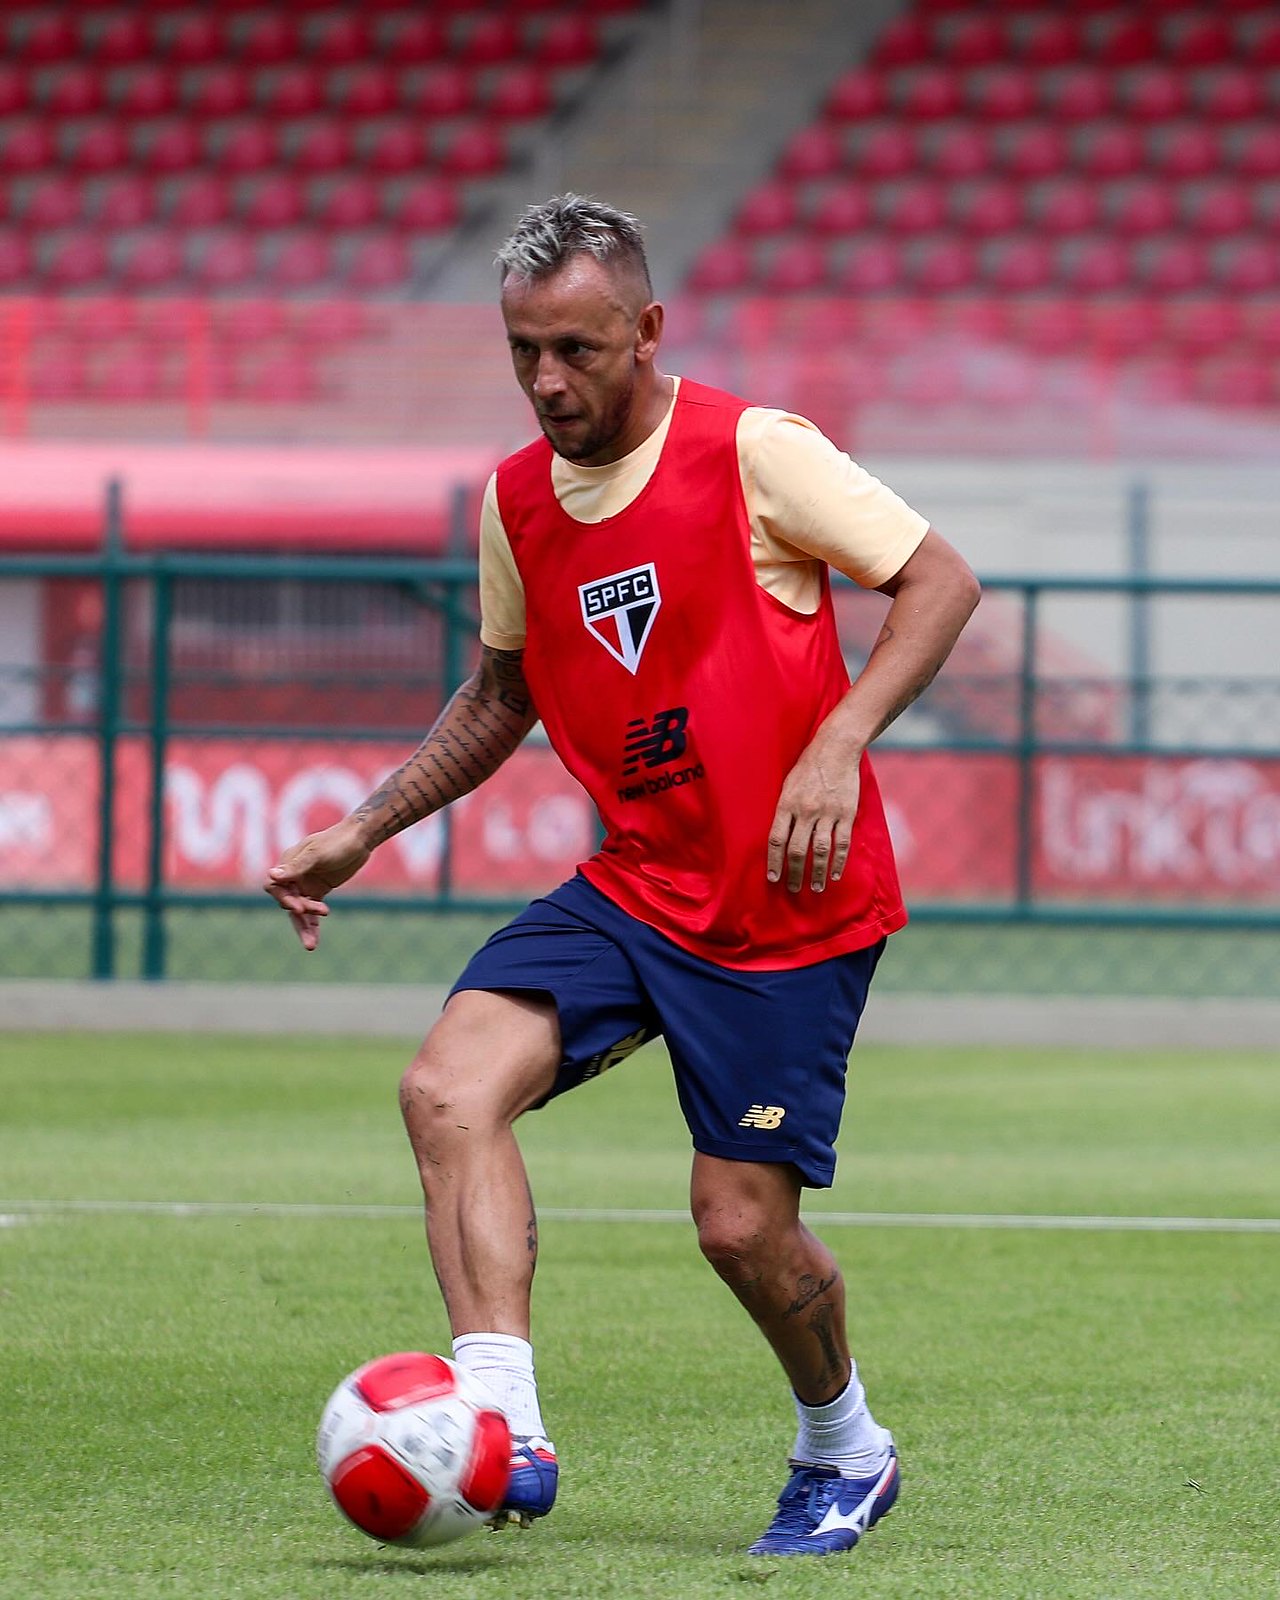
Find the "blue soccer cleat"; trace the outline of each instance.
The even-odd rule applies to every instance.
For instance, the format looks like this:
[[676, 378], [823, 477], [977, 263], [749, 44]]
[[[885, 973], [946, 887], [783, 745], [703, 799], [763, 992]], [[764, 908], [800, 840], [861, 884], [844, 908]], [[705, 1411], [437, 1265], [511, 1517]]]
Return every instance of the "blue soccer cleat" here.
[[503, 1507], [489, 1522], [495, 1530], [513, 1523], [523, 1528], [529, 1527], [534, 1520], [549, 1513], [555, 1502], [558, 1483], [558, 1465], [553, 1446], [543, 1438], [513, 1439], [510, 1478]]
[[792, 1475], [778, 1500], [778, 1509], [767, 1531], [747, 1550], [755, 1556], [826, 1555], [849, 1550], [893, 1507], [899, 1491], [900, 1477], [897, 1453], [891, 1446], [888, 1464], [877, 1476], [857, 1479], [842, 1477], [834, 1468], [793, 1463]]

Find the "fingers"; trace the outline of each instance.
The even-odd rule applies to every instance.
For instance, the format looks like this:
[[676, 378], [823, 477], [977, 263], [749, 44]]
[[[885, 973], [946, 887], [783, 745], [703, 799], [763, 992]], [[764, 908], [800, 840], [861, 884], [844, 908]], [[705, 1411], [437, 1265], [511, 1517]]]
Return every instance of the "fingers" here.
[[292, 925], [305, 949], [314, 950], [318, 944], [320, 919], [329, 914], [329, 908], [323, 900], [306, 895], [288, 869], [280, 865], [270, 869], [264, 889], [289, 916]]
[[852, 820], [844, 816], [836, 817], [822, 816], [810, 821], [780, 806], [770, 832], [768, 846], [767, 875], [770, 882], [776, 882], [784, 876], [788, 892], [797, 893], [804, 887], [807, 867], [809, 887], [816, 893], [822, 893], [828, 884], [839, 881], [847, 863], [852, 841]]

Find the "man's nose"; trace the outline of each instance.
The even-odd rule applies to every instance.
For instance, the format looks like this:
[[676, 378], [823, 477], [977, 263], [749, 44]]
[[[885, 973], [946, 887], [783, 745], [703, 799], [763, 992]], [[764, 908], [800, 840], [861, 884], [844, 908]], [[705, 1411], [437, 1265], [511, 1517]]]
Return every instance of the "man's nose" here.
[[563, 374], [561, 366], [553, 352], [545, 352], [540, 355], [533, 385], [533, 393], [540, 398], [546, 398], [563, 390]]

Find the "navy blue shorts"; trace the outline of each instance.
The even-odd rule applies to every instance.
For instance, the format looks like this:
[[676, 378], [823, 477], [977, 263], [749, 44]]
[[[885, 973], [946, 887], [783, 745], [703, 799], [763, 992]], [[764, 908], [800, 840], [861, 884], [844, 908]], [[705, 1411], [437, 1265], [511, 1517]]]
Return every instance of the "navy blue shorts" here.
[[796, 969], [746, 972], [724, 968], [693, 955], [616, 906], [578, 875], [495, 933], [471, 960], [452, 990], [532, 991], [550, 995], [558, 1009], [564, 1057], [548, 1100], [609, 1069], [653, 1037], [663, 1036], [672, 1062], [678, 1096], [696, 1151], [727, 1159], [795, 1164], [808, 1186], [829, 1187], [835, 1171], [834, 1145], [843, 1109], [847, 1060], [883, 943]]

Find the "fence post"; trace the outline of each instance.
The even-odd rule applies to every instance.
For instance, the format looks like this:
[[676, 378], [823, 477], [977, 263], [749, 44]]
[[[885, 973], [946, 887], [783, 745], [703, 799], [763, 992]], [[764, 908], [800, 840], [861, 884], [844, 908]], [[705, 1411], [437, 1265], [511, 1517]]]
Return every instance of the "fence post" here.
[[143, 976], [148, 979], [163, 979], [166, 969], [166, 931], [164, 917], [165, 778], [167, 750], [169, 739], [169, 693], [172, 599], [172, 578], [161, 564], [153, 577], [150, 694], [149, 850], [145, 899], [143, 939]]
[[[1129, 648], [1130, 742], [1138, 746], [1148, 746], [1151, 737], [1150, 718], [1151, 672], [1150, 651], [1150, 598], [1147, 593], [1135, 590], [1131, 593], [1129, 611]], [[1150, 575], [1150, 488], [1144, 479], [1131, 483], [1128, 501], [1127, 524], [1128, 565], [1130, 577], [1145, 578]]]
[[102, 553], [103, 613], [99, 665], [99, 838], [92, 932], [92, 967], [94, 979], [109, 979], [115, 975], [115, 931], [116, 889], [114, 878], [114, 823], [117, 749], [121, 715], [124, 644], [122, 623], [123, 575], [121, 568], [123, 553], [122, 490], [120, 479], [113, 478], [107, 483]]
[[1025, 587], [1022, 619], [1018, 725], [1018, 816], [1016, 850], [1016, 904], [1019, 911], [1029, 909], [1034, 896], [1034, 826], [1037, 687], [1036, 672], [1038, 629], [1039, 587], [1032, 583]]

